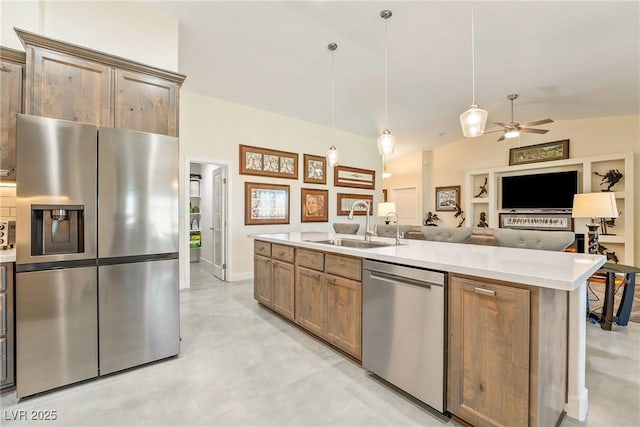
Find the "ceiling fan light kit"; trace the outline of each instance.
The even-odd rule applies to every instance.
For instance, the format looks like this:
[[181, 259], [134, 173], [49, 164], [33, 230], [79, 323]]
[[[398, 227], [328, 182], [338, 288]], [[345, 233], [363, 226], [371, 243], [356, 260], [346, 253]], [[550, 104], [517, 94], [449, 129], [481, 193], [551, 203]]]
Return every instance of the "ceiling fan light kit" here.
[[472, 62], [472, 103], [469, 109], [460, 115], [460, 121], [464, 137], [475, 137], [483, 135], [488, 115], [487, 111], [479, 108], [479, 106], [475, 101], [475, 50], [474, 27], [474, 10], [472, 6], [471, 15], [471, 28]]
[[382, 10], [380, 13], [380, 17], [384, 19], [385, 24], [384, 43], [384, 64], [385, 86], [385, 128], [382, 133], [377, 139], [377, 144], [380, 155], [385, 157], [389, 156], [393, 153], [395, 145], [395, 136], [393, 136], [388, 128], [388, 87], [387, 44], [387, 21], [392, 15], [391, 10]]
[[511, 122], [507, 123], [495, 122], [495, 124], [504, 128], [504, 134], [497, 141], [502, 141], [505, 139], [511, 139], [520, 136], [520, 133], [528, 133], [545, 134], [550, 130], [542, 129], [536, 129], [532, 127], [544, 124], [553, 123], [553, 120], [549, 118], [521, 124], [514, 121], [513, 105], [513, 101], [518, 98], [518, 94], [510, 94], [506, 97], [511, 103]]

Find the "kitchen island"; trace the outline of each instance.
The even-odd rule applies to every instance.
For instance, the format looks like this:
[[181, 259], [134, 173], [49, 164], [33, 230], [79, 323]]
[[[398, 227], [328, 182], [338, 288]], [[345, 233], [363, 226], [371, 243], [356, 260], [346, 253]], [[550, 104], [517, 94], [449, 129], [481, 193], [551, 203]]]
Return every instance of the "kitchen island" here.
[[[360, 293], [352, 291], [360, 276], [350, 276], [318, 268], [308, 271], [307, 267], [294, 265], [294, 249], [307, 258], [316, 253], [329, 254], [332, 258], [343, 257], [346, 261], [368, 259], [445, 272], [465, 280], [469, 278], [499, 285], [506, 283], [532, 291], [532, 320], [539, 322], [532, 326], [532, 343], [536, 337], [532, 350], [541, 350], [555, 344], [551, 339], [542, 335], [544, 331], [541, 323], [548, 315], [544, 302], [543, 293], [548, 291], [565, 297], [564, 304], [555, 303], [555, 307], [566, 306], [566, 294], [569, 300], [569, 310], [559, 319], [568, 319], [568, 341], [565, 348], [547, 349], [547, 353], [563, 351], [567, 353], [568, 371], [566, 376], [567, 394], [564, 409], [569, 416], [581, 420], [586, 419], [588, 395], [585, 385], [586, 311], [586, 280], [606, 262], [604, 256], [500, 247], [424, 241], [403, 240], [400, 246], [391, 245], [364, 249], [326, 244], [316, 242], [321, 240], [363, 238], [358, 236], [313, 232], [293, 232], [250, 236], [256, 240], [256, 261], [260, 244], [265, 252], [267, 244], [279, 248], [284, 257], [272, 261], [280, 266], [274, 283], [279, 287], [288, 280], [293, 286], [283, 288], [273, 294], [281, 298], [274, 305], [280, 314], [289, 313], [290, 317], [301, 308], [305, 310], [306, 321], [322, 318], [318, 313], [313, 313], [314, 306], [309, 304], [295, 308], [282, 302], [294, 298], [294, 282], [297, 290], [298, 279], [310, 280], [314, 276], [317, 284], [321, 272], [342, 283], [341, 288], [336, 294], [349, 297], [344, 301], [340, 301], [341, 307], [346, 303], [356, 306], [361, 303], [359, 297]], [[350, 321], [336, 325], [333, 332], [329, 331], [327, 341], [357, 358], [359, 350], [358, 343], [347, 340], [350, 336], [348, 332], [360, 327], [357, 311]], [[254, 281], [259, 288], [264, 266], [256, 262]], [[393, 243], [393, 240], [377, 237], [375, 241]], [[306, 278], [300, 277], [298, 271], [307, 272]], [[297, 321], [295, 322], [313, 332], [311, 328]], [[538, 379], [537, 372], [531, 376], [532, 381]], [[348, 341], [351, 347], [342, 345]], [[325, 311], [324, 317], [331, 320]], [[271, 256], [270, 246], [267, 255]], [[300, 295], [295, 294], [296, 302]]]

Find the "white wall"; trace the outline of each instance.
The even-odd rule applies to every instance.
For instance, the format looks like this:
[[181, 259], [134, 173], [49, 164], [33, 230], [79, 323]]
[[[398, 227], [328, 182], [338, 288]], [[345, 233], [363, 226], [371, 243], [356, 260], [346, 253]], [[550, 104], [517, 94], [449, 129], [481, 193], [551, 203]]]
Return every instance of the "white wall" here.
[[173, 71], [178, 71], [178, 20], [152, 7], [139, 2], [47, 1], [2, 1], [1, 10], [1, 45], [23, 51], [22, 45], [12, 29], [15, 27], [42, 35], [126, 58], [149, 65]]
[[[382, 163], [374, 139], [341, 132], [300, 120], [183, 90], [180, 99], [180, 149], [181, 166], [190, 161], [202, 161], [228, 165], [229, 222], [228, 279], [232, 281], [250, 278], [253, 272], [253, 241], [247, 235], [261, 233], [298, 231], [332, 231], [331, 224], [335, 222], [346, 222], [346, 216], [337, 216], [336, 193], [374, 194], [374, 205], [382, 199], [381, 171]], [[290, 186], [290, 225], [244, 226], [244, 185], [245, 181], [277, 183]], [[323, 156], [332, 143], [340, 150], [340, 163], [347, 166], [376, 170], [376, 191], [333, 186], [333, 172], [330, 168], [327, 173], [327, 185], [303, 184], [301, 169], [304, 153]], [[299, 180], [239, 175], [239, 144], [264, 147], [299, 153]], [[325, 223], [301, 223], [300, 189], [304, 188], [329, 189], [329, 221]], [[181, 222], [181, 242], [185, 242], [184, 213]], [[364, 224], [364, 217], [355, 217], [354, 221]], [[181, 257], [188, 250], [185, 243], [181, 249]], [[185, 280], [185, 271], [183, 266], [181, 281]], [[180, 212], [187, 212], [183, 205]]]

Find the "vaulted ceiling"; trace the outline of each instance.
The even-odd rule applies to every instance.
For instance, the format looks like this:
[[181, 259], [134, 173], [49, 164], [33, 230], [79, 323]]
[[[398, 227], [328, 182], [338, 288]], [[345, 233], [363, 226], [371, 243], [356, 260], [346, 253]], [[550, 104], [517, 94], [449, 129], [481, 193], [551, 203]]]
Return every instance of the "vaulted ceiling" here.
[[340, 45], [334, 55], [334, 128], [375, 138], [384, 127], [384, 20], [379, 16], [381, 9], [391, 9], [394, 16], [387, 21], [389, 113], [389, 127], [397, 139], [395, 158], [420, 150], [431, 149], [462, 138], [459, 116], [472, 102], [471, 10], [475, 15], [475, 65], [476, 101], [489, 112], [487, 130], [495, 127], [492, 123], [510, 121], [510, 105], [505, 96], [512, 93], [521, 95], [515, 102], [515, 121], [526, 122], [549, 117], [558, 120], [640, 113], [640, 2], [524, 1], [469, 2], [445, 1], [313, 1], [206, 1], [148, 2], [179, 19], [179, 71], [188, 76], [184, 89], [310, 121], [331, 127], [331, 54], [326, 47], [331, 41]]

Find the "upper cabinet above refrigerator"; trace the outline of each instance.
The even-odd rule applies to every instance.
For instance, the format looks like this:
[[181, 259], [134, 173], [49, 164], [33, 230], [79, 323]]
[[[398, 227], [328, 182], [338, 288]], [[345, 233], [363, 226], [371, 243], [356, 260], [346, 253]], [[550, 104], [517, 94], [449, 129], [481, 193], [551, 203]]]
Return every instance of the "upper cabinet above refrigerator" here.
[[27, 54], [26, 67], [25, 113], [103, 126], [178, 136], [179, 90], [186, 76], [180, 74], [75, 45], [41, 36], [24, 30], [16, 29], [17, 34], [25, 48]]

